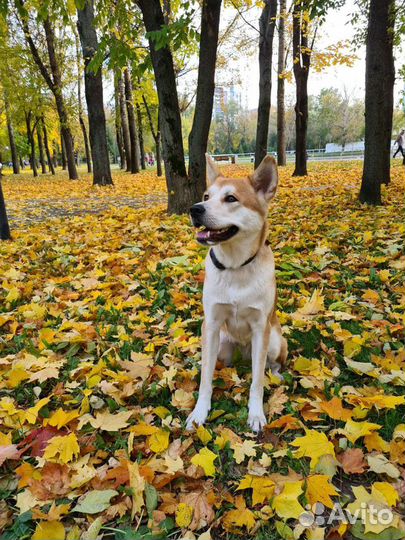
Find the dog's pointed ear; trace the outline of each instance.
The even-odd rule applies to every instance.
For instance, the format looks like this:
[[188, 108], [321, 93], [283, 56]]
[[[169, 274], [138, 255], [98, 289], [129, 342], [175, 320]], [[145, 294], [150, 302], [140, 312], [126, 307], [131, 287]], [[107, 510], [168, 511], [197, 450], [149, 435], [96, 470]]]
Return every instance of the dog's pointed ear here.
[[220, 173], [214, 161], [209, 155], [208, 153], [205, 154], [206, 158], [206, 169], [207, 185], [208, 187], [215, 182], [215, 181], [220, 175]]
[[272, 156], [266, 155], [256, 170], [251, 178], [252, 183], [255, 190], [262, 193], [266, 201], [269, 202], [274, 196], [276, 192], [278, 183], [278, 174], [276, 161]]

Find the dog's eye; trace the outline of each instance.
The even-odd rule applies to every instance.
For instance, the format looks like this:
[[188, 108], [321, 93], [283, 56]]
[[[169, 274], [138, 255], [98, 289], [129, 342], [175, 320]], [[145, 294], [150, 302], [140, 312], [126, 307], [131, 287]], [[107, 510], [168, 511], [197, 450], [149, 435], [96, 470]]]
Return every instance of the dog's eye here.
[[205, 195], [204, 193], [203, 200], [206, 201], [209, 199], [209, 195], [206, 193]]
[[238, 199], [232, 195], [227, 195], [225, 198], [225, 202], [233, 203], [234, 202], [238, 202]]

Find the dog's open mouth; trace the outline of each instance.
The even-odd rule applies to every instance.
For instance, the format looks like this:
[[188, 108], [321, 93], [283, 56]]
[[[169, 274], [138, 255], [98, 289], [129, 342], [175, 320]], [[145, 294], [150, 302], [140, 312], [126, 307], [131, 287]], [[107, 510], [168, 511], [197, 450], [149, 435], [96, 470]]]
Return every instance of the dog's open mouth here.
[[235, 235], [239, 230], [237, 226], [233, 225], [225, 228], [217, 229], [213, 229], [205, 228], [197, 232], [197, 240], [202, 244], [223, 242], [229, 239]]

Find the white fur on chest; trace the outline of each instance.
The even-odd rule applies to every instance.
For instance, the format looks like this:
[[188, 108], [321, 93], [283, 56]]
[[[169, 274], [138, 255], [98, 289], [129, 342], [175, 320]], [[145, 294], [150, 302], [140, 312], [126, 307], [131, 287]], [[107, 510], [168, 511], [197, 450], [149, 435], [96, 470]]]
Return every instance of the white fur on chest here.
[[207, 324], [214, 322], [223, 326], [233, 339], [240, 343], [247, 343], [251, 340], [252, 326], [260, 326], [264, 328], [273, 309], [275, 300], [275, 275], [273, 258], [270, 251], [270, 256], [257, 258], [245, 267], [233, 270], [220, 270], [215, 267], [209, 256], [206, 261], [206, 276], [204, 286], [203, 299], [205, 316]]

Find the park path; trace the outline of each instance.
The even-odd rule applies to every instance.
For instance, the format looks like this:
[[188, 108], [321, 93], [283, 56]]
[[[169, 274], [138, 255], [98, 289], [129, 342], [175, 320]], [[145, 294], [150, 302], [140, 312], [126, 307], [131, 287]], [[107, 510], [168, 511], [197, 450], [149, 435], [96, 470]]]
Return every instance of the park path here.
[[35, 223], [54, 218], [66, 218], [83, 215], [94, 214], [99, 214], [111, 208], [144, 208], [166, 203], [168, 197], [163, 191], [145, 196], [138, 197], [120, 196], [113, 196], [109, 198], [102, 197], [61, 199], [62, 198], [27, 199], [22, 201], [10, 200], [7, 203], [7, 211], [11, 227], [18, 228], [31, 223]]

